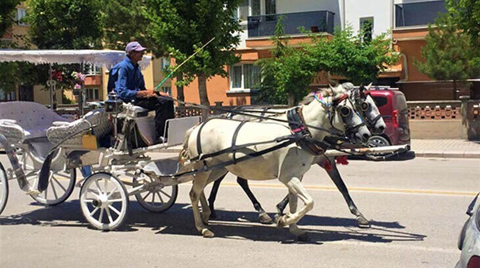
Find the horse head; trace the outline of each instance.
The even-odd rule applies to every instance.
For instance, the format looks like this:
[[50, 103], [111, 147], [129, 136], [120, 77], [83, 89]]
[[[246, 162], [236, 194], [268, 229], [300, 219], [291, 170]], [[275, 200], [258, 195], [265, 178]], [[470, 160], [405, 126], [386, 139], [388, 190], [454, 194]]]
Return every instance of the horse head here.
[[362, 85], [356, 89], [352, 83], [347, 82], [335, 87], [330, 86], [331, 90], [337, 94], [344, 93], [349, 94], [350, 99], [352, 100], [357, 110], [366, 123], [368, 128], [375, 134], [381, 134], [386, 129], [386, 125], [383, 119], [375, 102], [371, 96], [369, 90], [372, 84], [371, 83], [366, 87]]
[[332, 125], [336, 128], [340, 130], [350, 139], [358, 142], [363, 143], [367, 142], [371, 134], [365, 123], [363, 119], [359, 114], [354, 103], [350, 99], [348, 94], [341, 94], [336, 96], [333, 100], [334, 114], [332, 122]]
[[[332, 129], [332, 133], [336, 133], [336, 135], [346, 136], [355, 141], [366, 142], [371, 135], [363, 120], [359, 115], [354, 105], [350, 99], [348, 94], [342, 93], [332, 95], [332, 92], [324, 90], [308, 95], [301, 104], [304, 104], [304, 116], [306, 121], [308, 120], [313, 123], [316, 121], [319, 126], [323, 124]], [[314, 135], [318, 139], [323, 139], [326, 133], [321, 131]]]

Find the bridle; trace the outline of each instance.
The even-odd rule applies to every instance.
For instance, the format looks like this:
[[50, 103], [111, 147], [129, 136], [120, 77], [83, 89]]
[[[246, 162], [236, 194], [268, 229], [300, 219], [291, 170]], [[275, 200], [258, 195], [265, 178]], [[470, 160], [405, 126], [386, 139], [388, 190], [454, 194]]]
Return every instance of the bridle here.
[[354, 99], [354, 104], [357, 109], [361, 111], [360, 115], [363, 119], [367, 123], [369, 128], [374, 128], [377, 123], [382, 117], [383, 116], [379, 113], [378, 115], [371, 119], [370, 117], [366, 115], [366, 112], [372, 108], [370, 103], [369, 103], [365, 101], [368, 96], [372, 97], [371, 96], [369, 90], [355, 89], [351, 92], [353, 93], [351, 97]]

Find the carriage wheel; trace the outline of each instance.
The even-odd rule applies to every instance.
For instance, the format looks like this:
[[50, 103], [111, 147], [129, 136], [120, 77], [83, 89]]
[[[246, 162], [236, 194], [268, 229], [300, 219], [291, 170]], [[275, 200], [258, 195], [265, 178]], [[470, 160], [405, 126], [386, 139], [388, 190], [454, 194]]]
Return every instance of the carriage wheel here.
[[[157, 185], [155, 186], [147, 186], [145, 191], [134, 195], [142, 207], [148, 211], [156, 213], [161, 213], [166, 211], [171, 208], [174, 204], [177, 198], [178, 192], [178, 185], [168, 186]], [[155, 180], [149, 177], [147, 178], [152, 182]], [[134, 186], [139, 184], [134, 180]]]
[[2, 213], [6, 205], [8, 198], [9, 190], [8, 186], [8, 182], [7, 175], [4, 169], [2, 164], [0, 162], [0, 214]]
[[[368, 141], [367, 143], [369, 147], [376, 147], [389, 146], [390, 144], [390, 142], [385, 138], [381, 136], [371, 136]], [[366, 157], [369, 159], [374, 160], [378, 160], [378, 157], [380, 157], [387, 154], [381, 154], [376, 153], [378, 154], [366, 154]]]
[[94, 227], [101, 230], [113, 230], [120, 226], [125, 221], [129, 203], [127, 190], [121, 181], [109, 173], [96, 173], [87, 178], [82, 185], [80, 193], [80, 203], [82, 212], [86, 220]]
[[[34, 200], [43, 205], [50, 206], [54, 206], [60, 204], [64, 202], [69, 198], [73, 191], [75, 186], [76, 176], [76, 169], [71, 169], [67, 171], [50, 171], [49, 179], [49, 183], [47, 189], [38, 195], [30, 195]], [[29, 185], [34, 187], [38, 184], [38, 180], [39, 170], [35, 170], [34, 166], [33, 161], [35, 161], [28, 153], [24, 153], [20, 159], [22, 159], [21, 164], [24, 169]]]

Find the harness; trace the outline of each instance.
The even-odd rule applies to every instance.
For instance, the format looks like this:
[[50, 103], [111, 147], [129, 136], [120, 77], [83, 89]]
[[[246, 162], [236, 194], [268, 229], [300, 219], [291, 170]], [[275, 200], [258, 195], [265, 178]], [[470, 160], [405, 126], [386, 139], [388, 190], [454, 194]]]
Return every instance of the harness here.
[[311, 154], [317, 156], [322, 154], [332, 145], [328, 143], [323, 141], [318, 141], [312, 138], [312, 134], [304, 124], [304, 120], [302, 116], [300, 107], [296, 107], [287, 111], [287, 118], [289, 122], [289, 126], [294, 136], [298, 139], [297, 144], [299, 146], [303, 149], [307, 151]]

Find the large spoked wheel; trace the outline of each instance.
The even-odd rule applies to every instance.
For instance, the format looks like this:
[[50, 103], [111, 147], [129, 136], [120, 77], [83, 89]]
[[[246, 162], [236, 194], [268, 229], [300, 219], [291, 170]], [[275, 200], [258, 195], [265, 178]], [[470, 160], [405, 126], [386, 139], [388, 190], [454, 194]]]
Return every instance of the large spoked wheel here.
[[6, 206], [9, 192], [7, 175], [4, 169], [2, 164], [0, 162], [0, 214], [1, 214]]
[[[145, 185], [146, 191], [134, 195], [142, 207], [148, 211], [156, 213], [161, 213], [166, 211], [171, 208], [174, 204], [177, 198], [178, 192], [178, 185], [168, 186], [159, 185], [155, 185], [154, 180], [155, 179], [145, 176], [145, 178], [147, 185]], [[138, 182], [134, 181], [134, 186], [138, 186]]]
[[[389, 146], [390, 144], [390, 142], [385, 138], [381, 136], [371, 136], [368, 141], [367, 143], [369, 147], [376, 147]], [[384, 155], [385, 154], [367, 154], [366, 157], [372, 160], [378, 160], [379, 158], [380, 157]]]
[[124, 185], [119, 179], [108, 173], [96, 173], [87, 178], [82, 185], [80, 193], [80, 203], [82, 212], [86, 220], [94, 227], [101, 230], [113, 230], [121, 226], [126, 218], [129, 203], [127, 190]]
[[[76, 178], [76, 169], [71, 169], [67, 171], [50, 171], [48, 188], [39, 195], [30, 195], [34, 200], [43, 205], [50, 206], [54, 206], [65, 202], [70, 196], [74, 190]], [[26, 175], [29, 185], [35, 187], [38, 183], [39, 168], [37, 168], [39, 160], [34, 158], [29, 153], [25, 153], [20, 157], [22, 166]]]

